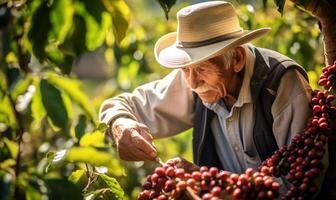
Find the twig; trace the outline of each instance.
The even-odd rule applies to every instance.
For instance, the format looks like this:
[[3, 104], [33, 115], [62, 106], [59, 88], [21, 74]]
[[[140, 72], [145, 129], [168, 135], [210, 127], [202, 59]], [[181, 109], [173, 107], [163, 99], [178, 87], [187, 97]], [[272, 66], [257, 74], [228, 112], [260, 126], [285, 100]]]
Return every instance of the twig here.
[[163, 163], [162, 161], [158, 156], [155, 158], [155, 162], [156, 162], [162, 166], [164, 165], [164, 161]]
[[187, 186], [186, 190], [188, 195], [194, 200], [201, 200], [201, 198], [196, 194], [195, 193], [195, 192], [191, 187]]
[[85, 162], [86, 170], [86, 174], [88, 178], [88, 181], [86, 185], [83, 189], [82, 191], [85, 192], [87, 192], [91, 185], [93, 183], [97, 180], [96, 179], [93, 175], [93, 170], [92, 172], [88, 164], [86, 163]]
[[[17, 126], [16, 137], [16, 141], [18, 145], [18, 151], [16, 157], [16, 163], [14, 168], [15, 170], [15, 176], [17, 179], [20, 173], [21, 161], [21, 148], [22, 138], [24, 131], [24, 126], [21, 114], [16, 110], [16, 105], [14, 100], [10, 94], [9, 93], [5, 92], [4, 91], [5, 96], [7, 94], [11, 108], [14, 113], [15, 118], [17, 122]], [[15, 186], [14, 191], [14, 197], [19, 197], [19, 190], [18, 186]], [[8, 78], [6, 81], [8, 82]], [[6, 84], [9, 85], [9, 84], [10, 83]]]

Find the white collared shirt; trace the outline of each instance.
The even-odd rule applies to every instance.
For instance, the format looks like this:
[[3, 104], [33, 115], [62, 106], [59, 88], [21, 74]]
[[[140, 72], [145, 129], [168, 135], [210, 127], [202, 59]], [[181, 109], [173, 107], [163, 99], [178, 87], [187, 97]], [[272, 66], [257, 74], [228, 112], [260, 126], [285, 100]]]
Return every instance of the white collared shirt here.
[[[211, 122], [211, 127], [215, 140], [215, 146], [221, 163], [225, 170], [238, 173], [243, 171], [247, 168], [251, 167], [256, 169], [260, 164], [260, 160], [255, 147], [253, 139], [254, 115], [252, 98], [250, 88], [250, 80], [252, 76], [255, 57], [251, 51], [247, 50], [246, 53], [246, 62], [242, 86], [237, 99], [229, 112], [223, 100], [213, 104], [204, 103], [205, 106], [216, 113], [216, 115]], [[227, 156], [232, 155], [234, 156]]]

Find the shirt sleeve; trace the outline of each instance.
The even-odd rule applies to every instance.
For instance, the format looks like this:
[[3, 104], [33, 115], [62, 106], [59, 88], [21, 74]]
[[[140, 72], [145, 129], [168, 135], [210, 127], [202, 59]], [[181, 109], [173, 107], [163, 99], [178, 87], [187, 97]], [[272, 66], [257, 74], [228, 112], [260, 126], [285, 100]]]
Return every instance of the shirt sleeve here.
[[192, 122], [194, 114], [194, 101], [192, 93], [186, 84], [182, 71], [178, 69], [173, 71], [161, 80], [151, 82], [138, 87], [131, 93], [124, 93], [113, 98], [105, 100], [100, 107], [99, 116], [100, 121], [105, 123], [112, 124], [118, 117], [125, 117], [133, 119], [148, 126], [154, 138], [159, 138], [171, 136], [186, 130], [192, 127]]
[[302, 131], [306, 124], [308, 119], [311, 115], [310, 106], [309, 106], [311, 99], [312, 90], [307, 81], [299, 71], [295, 70], [288, 70], [283, 76], [280, 82], [277, 93], [276, 98], [272, 106], [272, 114], [274, 119], [273, 128], [274, 135], [276, 140], [279, 147], [283, 145], [289, 145], [294, 135]]
[[[280, 147], [284, 145], [288, 146], [291, 142], [291, 139], [304, 128], [307, 123], [308, 118], [311, 116], [310, 108], [309, 104], [310, 104], [312, 90], [307, 81], [302, 75], [301, 73], [296, 70], [288, 70], [283, 76], [280, 82], [277, 93], [276, 98], [272, 106], [272, 114], [274, 119], [273, 126], [273, 130], [276, 141], [278, 146]], [[280, 178], [277, 178], [278, 182], [281, 183], [280, 193], [284, 195], [292, 185], [287, 181], [285, 177], [281, 176]]]
[[[279, 147], [283, 145], [287, 146], [291, 143], [291, 139], [298, 133], [303, 130], [312, 114], [309, 105], [311, 100], [312, 90], [308, 83], [305, 79], [298, 71], [294, 70], [289, 70], [283, 77], [279, 86], [277, 96], [272, 107], [272, 112], [274, 119], [273, 129], [276, 140]], [[324, 166], [324, 171], [318, 176], [323, 177], [323, 179], [318, 180], [322, 182], [324, 178], [329, 165], [328, 160], [328, 148], [326, 148], [326, 152], [322, 160]], [[283, 183], [281, 188], [280, 193], [286, 192], [291, 185], [285, 178], [286, 177], [281, 177], [281, 183]], [[319, 188], [323, 185], [318, 185]]]

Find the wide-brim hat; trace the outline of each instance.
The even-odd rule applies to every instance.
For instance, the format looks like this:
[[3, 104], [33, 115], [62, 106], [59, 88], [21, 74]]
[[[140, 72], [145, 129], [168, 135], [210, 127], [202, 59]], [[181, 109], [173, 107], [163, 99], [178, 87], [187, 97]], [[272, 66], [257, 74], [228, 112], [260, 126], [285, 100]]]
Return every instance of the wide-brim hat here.
[[207, 60], [228, 50], [251, 41], [264, 35], [271, 29], [269, 28], [261, 28], [254, 30], [244, 30], [240, 27], [239, 20], [231, 3], [223, 1], [211, 1], [195, 4], [181, 9], [177, 14], [177, 31], [162, 36], [156, 43], [154, 49], [155, 58], [162, 66], [169, 68], [178, 68], [183, 67]]

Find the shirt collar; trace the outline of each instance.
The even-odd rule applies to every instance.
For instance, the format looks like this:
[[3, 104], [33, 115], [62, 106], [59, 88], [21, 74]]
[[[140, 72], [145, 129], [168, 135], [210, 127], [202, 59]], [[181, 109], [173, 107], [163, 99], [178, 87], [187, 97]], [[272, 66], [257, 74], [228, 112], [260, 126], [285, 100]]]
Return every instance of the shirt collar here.
[[[244, 47], [246, 54], [246, 64], [244, 69], [244, 73], [243, 82], [239, 93], [238, 98], [233, 107], [241, 107], [245, 104], [248, 103], [252, 103], [252, 98], [250, 88], [250, 82], [253, 72], [255, 60], [255, 56], [248, 47], [247, 45], [242, 46]], [[217, 102], [212, 104], [208, 103], [203, 103], [205, 106], [211, 110], [217, 110], [218, 106], [225, 107], [223, 100], [222, 99]]]
[[241, 87], [238, 98], [234, 105], [232, 106], [241, 107], [243, 104], [248, 103], [252, 103], [252, 98], [250, 88], [250, 83], [253, 72], [255, 60], [255, 56], [247, 46], [247, 45], [242, 46], [244, 47], [246, 54], [246, 62], [245, 69], [242, 86]]

